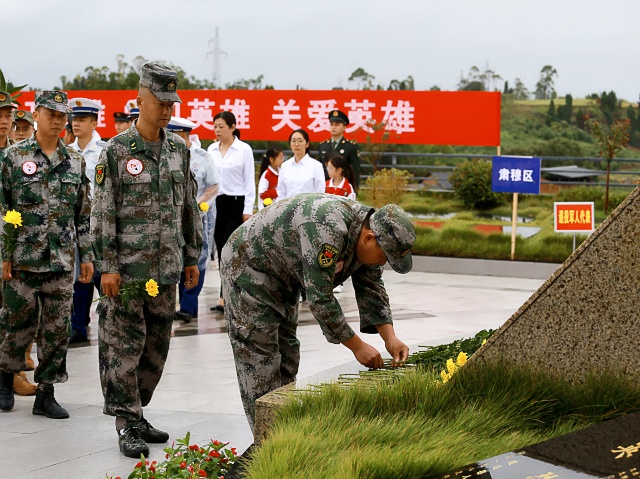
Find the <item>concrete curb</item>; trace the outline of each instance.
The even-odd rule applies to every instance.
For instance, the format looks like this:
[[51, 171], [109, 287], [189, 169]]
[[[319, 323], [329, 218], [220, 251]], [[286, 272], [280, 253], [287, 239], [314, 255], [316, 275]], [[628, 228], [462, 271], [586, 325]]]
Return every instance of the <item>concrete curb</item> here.
[[513, 261], [458, 258], [423, 256], [413, 255], [413, 267], [412, 271], [432, 273], [473, 275], [507, 277], [534, 279], [546, 279], [551, 276], [561, 264]]

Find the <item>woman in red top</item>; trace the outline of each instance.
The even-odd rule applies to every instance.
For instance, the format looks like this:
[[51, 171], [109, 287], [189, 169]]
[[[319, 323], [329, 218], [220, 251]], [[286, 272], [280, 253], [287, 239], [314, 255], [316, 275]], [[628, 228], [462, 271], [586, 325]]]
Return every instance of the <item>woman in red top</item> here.
[[329, 178], [326, 183], [325, 193], [332, 194], [348, 198], [354, 200], [356, 199], [356, 194], [352, 186], [354, 182], [354, 172], [352, 166], [348, 164], [347, 160], [344, 157], [337, 155], [330, 157], [327, 163], [327, 171]]
[[276, 201], [277, 195], [278, 172], [280, 167], [284, 161], [284, 155], [283, 150], [277, 147], [273, 147], [268, 149], [262, 160], [260, 171], [260, 178], [258, 186], [258, 211]]

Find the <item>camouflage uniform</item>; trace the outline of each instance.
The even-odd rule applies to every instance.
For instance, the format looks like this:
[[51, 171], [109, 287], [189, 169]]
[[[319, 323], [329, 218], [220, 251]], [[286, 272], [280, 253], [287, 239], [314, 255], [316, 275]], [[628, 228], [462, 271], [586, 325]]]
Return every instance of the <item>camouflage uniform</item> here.
[[[93, 261], [89, 230], [90, 203], [88, 198], [89, 182], [84, 174], [85, 164], [80, 154], [68, 148], [59, 140], [57, 150], [50, 159], [43, 152], [34, 136], [6, 149], [0, 160], [0, 180], [2, 184], [0, 196], [3, 212], [13, 208], [22, 214], [23, 224], [20, 228], [16, 249], [11, 258], [13, 279], [4, 284], [5, 301], [1, 316], [5, 335], [0, 350], [0, 369], [15, 374], [25, 368], [25, 354], [35, 336], [38, 319], [38, 298], [42, 304], [41, 332], [38, 336], [38, 366], [35, 371], [35, 382], [45, 384], [64, 382], [68, 379], [65, 362], [68, 343], [76, 240], [79, 247], [80, 261], [85, 264]], [[56, 98], [62, 96], [57, 92], [50, 92]]]
[[[295, 380], [299, 363], [299, 342], [296, 337], [298, 297], [302, 289], [306, 290], [311, 310], [329, 343], [344, 343], [355, 335], [332, 292], [334, 286], [352, 278], [360, 315], [360, 332], [377, 333], [376, 325], [392, 324], [391, 310], [382, 279], [382, 266], [366, 266], [356, 258], [356, 245], [365, 221], [374, 210], [355, 201], [322, 194], [302, 194], [276, 203], [262, 210], [234, 231], [222, 251], [221, 272], [225, 303], [225, 317], [229, 324], [229, 331], [244, 408], [253, 429], [255, 400], [270, 391]], [[407, 257], [415, 236], [410, 225], [412, 237], [407, 233]]]
[[102, 299], [99, 308], [99, 363], [102, 389], [105, 400], [104, 413], [132, 422], [141, 420], [142, 408], [148, 404], [160, 379], [168, 352], [171, 329], [176, 307], [176, 286], [184, 266], [196, 266], [202, 244], [202, 225], [195, 195], [195, 182], [190, 172], [189, 153], [184, 141], [175, 134], [161, 130], [162, 147], [159, 161], [139, 134], [135, 122], [129, 129], [110, 140], [102, 151], [96, 170], [91, 226], [97, 269], [102, 273], [120, 273], [123, 288], [130, 281], [154, 279], [159, 283], [159, 295], [131, 301], [129, 309], [124, 308], [120, 296]]

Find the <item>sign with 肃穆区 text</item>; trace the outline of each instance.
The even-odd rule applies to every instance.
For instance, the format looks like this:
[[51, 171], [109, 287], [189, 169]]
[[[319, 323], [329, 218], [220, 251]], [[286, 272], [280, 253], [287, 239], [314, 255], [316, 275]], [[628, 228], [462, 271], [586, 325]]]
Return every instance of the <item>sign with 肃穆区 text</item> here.
[[[318, 90], [180, 90], [178, 84], [178, 93], [183, 103], [175, 103], [173, 115], [188, 119], [196, 124], [193, 134], [197, 134], [200, 139], [215, 139], [213, 119], [220, 111], [231, 111], [235, 116], [242, 140], [287, 141], [292, 131], [301, 128], [309, 132], [312, 143], [330, 138], [329, 112], [337, 108], [347, 114], [349, 122], [344, 135], [351, 140], [377, 143], [384, 142], [392, 144], [423, 144], [481, 146], [498, 146], [500, 142], [500, 107], [501, 97], [499, 92], [386, 91]], [[129, 112], [129, 101], [137, 97], [136, 90], [79, 90], [67, 92], [70, 100], [81, 97], [95, 100], [104, 107], [98, 116], [97, 132], [104, 139], [115, 135], [114, 112]], [[35, 110], [34, 91], [21, 93], [21, 109]]]
[[594, 202], [554, 202], [554, 232], [579, 233], [591, 232], [595, 229], [594, 222]]
[[492, 188], [493, 192], [513, 193], [540, 194], [540, 167], [541, 163], [540, 158], [509, 156], [494, 156], [492, 162]]

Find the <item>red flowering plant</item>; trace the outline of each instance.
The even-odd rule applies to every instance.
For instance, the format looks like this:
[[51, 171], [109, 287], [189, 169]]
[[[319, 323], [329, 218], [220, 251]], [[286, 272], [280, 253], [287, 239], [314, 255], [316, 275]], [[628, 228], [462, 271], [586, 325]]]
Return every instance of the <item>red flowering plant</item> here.
[[168, 479], [172, 478], [195, 479], [208, 478], [223, 479], [225, 474], [237, 458], [236, 448], [226, 448], [229, 443], [225, 443], [215, 440], [203, 447], [194, 444], [190, 445], [190, 433], [187, 433], [184, 439], [178, 439], [169, 447], [164, 448], [165, 453], [165, 460], [159, 463], [155, 461], [150, 462], [142, 456], [140, 461], [136, 465], [128, 479]]

